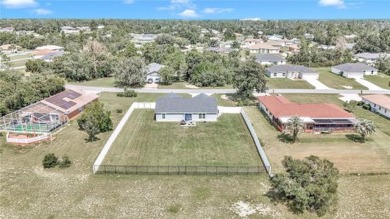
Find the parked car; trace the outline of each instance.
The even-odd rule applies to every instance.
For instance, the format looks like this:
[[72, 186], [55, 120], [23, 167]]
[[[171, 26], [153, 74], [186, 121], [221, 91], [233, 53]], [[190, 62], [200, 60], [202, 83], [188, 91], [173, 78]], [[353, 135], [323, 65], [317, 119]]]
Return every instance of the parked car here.
[[156, 78], [155, 81], [155, 83], [159, 83], [160, 82], [160, 78]]
[[150, 77], [147, 81], [147, 83], [151, 84], [152, 82], [153, 84], [153, 79], [151, 78]]

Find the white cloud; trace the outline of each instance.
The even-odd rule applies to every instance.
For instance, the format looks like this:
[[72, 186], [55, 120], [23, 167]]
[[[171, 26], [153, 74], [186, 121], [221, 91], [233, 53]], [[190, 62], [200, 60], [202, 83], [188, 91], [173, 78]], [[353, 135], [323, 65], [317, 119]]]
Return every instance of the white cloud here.
[[133, 4], [134, 2], [134, 0], [123, 0], [123, 3], [128, 4]]
[[198, 15], [195, 10], [187, 9], [178, 14], [181, 16], [184, 17], [197, 17]]
[[191, 2], [188, 0], [171, 0], [171, 4], [188, 4]]
[[338, 8], [345, 8], [345, 5], [344, 0], [320, 0], [319, 3], [322, 6], [334, 6]]
[[1, 3], [3, 6], [4, 4], [6, 8], [24, 8], [37, 6], [39, 4], [34, 0], [2, 0]]
[[235, 9], [229, 8], [205, 8], [203, 11], [203, 13], [208, 14], [213, 14], [226, 13], [231, 12]]
[[41, 9], [35, 9], [34, 12], [35, 14], [40, 15], [46, 15], [54, 13], [50, 10], [44, 9], [39, 8]]
[[166, 7], [160, 7], [156, 9], [158, 10], [175, 10], [179, 8], [179, 6], [177, 5], [172, 5], [174, 4], [170, 5]]

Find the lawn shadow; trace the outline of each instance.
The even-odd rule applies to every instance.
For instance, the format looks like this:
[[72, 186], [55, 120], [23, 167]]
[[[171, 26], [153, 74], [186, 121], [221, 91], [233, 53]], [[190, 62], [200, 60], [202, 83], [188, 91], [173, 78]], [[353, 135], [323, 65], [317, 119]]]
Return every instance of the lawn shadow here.
[[87, 143], [91, 143], [97, 141], [101, 140], [99, 139], [101, 138], [96, 137], [92, 140], [91, 140], [88, 138], [84, 138], [85, 142]]
[[362, 140], [364, 139], [360, 138], [362, 137], [356, 134], [346, 134], [345, 137], [350, 140], [356, 142], [360, 143], [364, 143], [365, 141]]
[[278, 140], [284, 143], [288, 143], [291, 144], [293, 143], [293, 139], [292, 136], [286, 133], [282, 133], [278, 135], [277, 138]]

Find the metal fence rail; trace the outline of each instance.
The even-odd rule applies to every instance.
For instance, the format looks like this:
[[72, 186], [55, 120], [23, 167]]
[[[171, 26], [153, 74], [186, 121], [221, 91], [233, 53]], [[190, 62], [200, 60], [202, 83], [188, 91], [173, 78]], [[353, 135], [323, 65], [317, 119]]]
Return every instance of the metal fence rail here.
[[155, 175], [250, 175], [257, 174], [266, 173], [264, 167], [260, 166], [136, 166], [114, 165], [99, 165], [96, 174], [132, 174]]

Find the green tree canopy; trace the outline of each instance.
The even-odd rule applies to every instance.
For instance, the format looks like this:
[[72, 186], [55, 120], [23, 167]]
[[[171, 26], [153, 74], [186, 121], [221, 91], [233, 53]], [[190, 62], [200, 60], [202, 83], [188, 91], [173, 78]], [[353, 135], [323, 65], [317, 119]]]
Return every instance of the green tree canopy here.
[[144, 85], [145, 83], [146, 72], [145, 71], [145, 65], [142, 59], [138, 57], [134, 57], [130, 58], [124, 58], [119, 60], [116, 65], [114, 69], [114, 74], [116, 81], [116, 82], [119, 86], [132, 87], [138, 87]]
[[282, 162], [286, 172], [274, 175], [270, 180], [271, 184], [269, 195], [276, 201], [285, 203], [294, 213], [302, 213], [306, 211], [313, 212], [320, 216], [322, 216], [336, 209], [337, 203], [337, 191], [338, 185], [337, 181], [339, 177], [339, 171], [335, 168], [333, 163], [327, 160], [312, 155], [302, 160], [294, 159], [287, 155]]
[[266, 90], [266, 86], [265, 69], [261, 65], [257, 63], [252, 59], [251, 59], [239, 64], [241, 65], [234, 70], [234, 74], [233, 83], [234, 87], [237, 88], [237, 94], [245, 98], [249, 98], [253, 97], [253, 93], [256, 89], [257, 92], [263, 92]]

